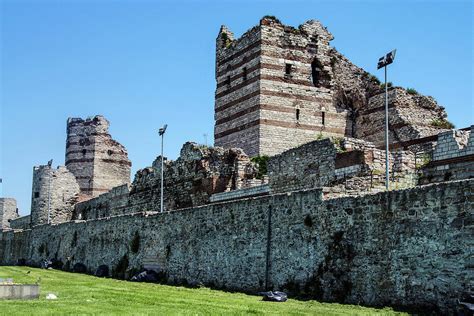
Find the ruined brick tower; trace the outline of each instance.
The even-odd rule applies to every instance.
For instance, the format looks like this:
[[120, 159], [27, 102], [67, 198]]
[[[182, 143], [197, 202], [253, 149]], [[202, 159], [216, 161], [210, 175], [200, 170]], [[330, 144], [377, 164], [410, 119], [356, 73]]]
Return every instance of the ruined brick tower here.
[[75, 176], [80, 188], [81, 194], [95, 196], [108, 191], [114, 187], [124, 184], [130, 183], [130, 171], [131, 163], [128, 158], [126, 148], [112, 138], [108, 132], [109, 126], [109, 122], [102, 116], [96, 116], [85, 120], [78, 118], [69, 118], [67, 122], [67, 136], [65, 164], [68, 170], [72, 172]]
[[330, 60], [327, 53], [332, 36], [318, 21], [310, 21], [302, 25], [299, 30], [281, 25], [276, 19], [264, 18], [259, 25], [251, 29], [238, 40], [234, 40], [233, 35], [226, 27], [222, 27], [217, 39], [216, 64], [216, 77], [217, 83], [215, 107], [215, 144], [218, 146], [243, 148], [246, 153], [252, 156], [259, 154], [275, 154], [287, 149], [315, 139], [316, 132], [344, 136], [344, 116], [337, 113], [332, 104]]
[[[334, 36], [318, 21], [310, 20], [296, 28], [284, 25], [275, 17], [263, 17], [258, 24], [237, 39], [227, 27], [222, 26], [216, 40], [215, 142], [216, 146], [242, 148], [249, 156], [278, 154], [286, 150], [314, 140], [319, 136], [354, 137], [382, 144], [384, 139], [383, 90], [378, 79], [355, 65], [329, 45]], [[447, 114], [432, 98], [408, 93], [404, 88], [394, 87], [390, 89], [390, 142], [404, 141], [439, 133]]]

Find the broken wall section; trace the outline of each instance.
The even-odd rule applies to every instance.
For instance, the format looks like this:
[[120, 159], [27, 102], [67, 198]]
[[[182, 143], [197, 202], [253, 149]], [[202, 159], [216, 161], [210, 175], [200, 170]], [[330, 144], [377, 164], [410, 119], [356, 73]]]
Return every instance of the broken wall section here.
[[438, 135], [438, 140], [430, 160], [424, 167], [422, 171], [422, 176], [420, 180], [421, 184], [454, 180], [469, 179], [474, 178], [474, 125], [472, 125], [469, 131], [457, 130], [453, 130], [447, 131]]
[[[218, 147], [211, 148], [189, 142], [183, 145], [179, 159], [173, 161], [164, 159], [164, 210], [171, 210], [202, 205], [210, 203], [211, 194], [255, 186], [254, 180], [257, 173], [257, 169], [248, 156], [239, 149], [225, 149]], [[161, 157], [157, 157], [152, 166], [138, 171], [131, 186], [124, 185], [115, 188], [108, 192], [88, 201], [78, 203], [75, 208], [73, 219], [93, 219], [131, 213], [160, 211], [161, 181]]]
[[[333, 77], [333, 101], [336, 107], [347, 112], [346, 136], [373, 142], [378, 146], [384, 142], [384, 119], [385, 99], [384, 88], [377, 78], [351, 62], [334, 48], [330, 52]], [[434, 98], [420, 94], [413, 89], [409, 91], [400, 87], [389, 87], [389, 143], [411, 140], [437, 134], [442, 131], [450, 124], [447, 120], [447, 115], [443, 107], [438, 104]], [[415, 147], [415, 151], [420, 149]]]

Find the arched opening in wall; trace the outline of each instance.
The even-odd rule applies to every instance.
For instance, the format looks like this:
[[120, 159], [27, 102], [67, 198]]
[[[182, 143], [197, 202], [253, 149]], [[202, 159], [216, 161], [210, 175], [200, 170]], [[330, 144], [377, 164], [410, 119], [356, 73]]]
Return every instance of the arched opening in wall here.
[[296, 119], [298, 123], [300, 119], [300, 109], [298, 108], [296, 108]]
[[325, 123], [325, 114], [324, 110], [321, 114], [321, 123], [324, 127]]
[[247, 79], [247, 67], [244, 67], [243, 70], [243, 76], [242, 74], [243, 78], [243, 81], [246, 81]]
[[82, 155], [85, 156], [87, 152], [87, 150], [86, 149], [82, 149]]

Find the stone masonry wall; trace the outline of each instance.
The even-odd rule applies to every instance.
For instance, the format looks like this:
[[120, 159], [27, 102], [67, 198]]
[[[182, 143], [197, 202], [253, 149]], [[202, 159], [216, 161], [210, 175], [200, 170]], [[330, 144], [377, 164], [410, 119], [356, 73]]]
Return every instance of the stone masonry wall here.
[[95, 198], [75, 204], [72, 216], [72, 220], [81, 220], [102, 218], [130, 213], [131, 211], [127, 210], [129, 198], [129, 184], [125, 184], [120, 186], [112, 188], [109, 192], [102, 194]]
[[125, 147], [120, 144], [112, 138], [108, 132], [109, 126], [109, 122], [102, 116], [98, 115], [84, 120], [80, 118], [69, 118], [67, 122], [67, 133], [66, 154], [65, 163], [67, 168], [74, 174], [81, 189], [82, 195], [97, 196], [108, 191], [112, 188], [121, 185], [130, 183], [130, 171], [131, 163], [128, 157]]
[[268, 164], [269, 184], [272, 192], [278, 192], [295, 191], [303, 189], [308, 189], [320, 187], [328, 185], [335, 180], [335, 170], [336, 148], [329, 138], [323, 140], [310, 142], [297, 148], [291, 149], [279, 155], [274, 156], [269, 159]]
[[[269, 184], [272, 192], [287, 192], [320, 187], [324, 187], [325, 198], [347, 195], [355, 195], [384, 190], [385, 176], [385, 151], [375, 148], [373, 143], [351, 138], [329, 138], [321, 140], [310, 142], [269, 158], [268, 164]], [[390, 151], [389, 160], [389, 169], [392, 187], [403, 188], [415, 186], [417, 180], [415, 164], [415, 156], [411, 151]]]
[[474, 125], [470, 127], [470, 131], [454, 130], [447, 131], [438, 135], [438, 141], [433, 152], [431, 161], [423, 168], [422, 173], [421, 183], [440, 182], [450, 180], [457, 180], [474, 178]]
[[[249, 158], [239, 149], [210, 148], [189, 142], [184, 144], [179, 157], [176, 161], [164, 160], [164, 204], [166, 210], [197, 206], [210, 203], [211, 194], [238, 189], [246, 185], [246, 181], [254, 178], [257, 172], [256, 168]], [[154, 212], [160, 210], [161, 181], [161, 157], [157, 157], [152, 166], [138, 171], [130, 188], [126, 185], [112, 189], [111, 191], [96, 198], [76, 204], [73, 219], [91, 219], [138, 212]]]
[[19, 217], [18, 212], [16, 200], [13, 198], [0, 198], [0, 231], [2, 230], [9, 229], [10, 227], [10, 221], [14, 219]]
[[75, 177], [65, 166], [59, 166], [55, 169], [48, 165], [43, 165], [34, 167], [33, 172], [32, 194], [31, 207], [31, 224], [34, 226], [48, 223], [48, 205], [51, 209], [50, 218], [51, 216], [51, 223], [59, 223], [71, 220], [73, 208], [79, 197], [80, 189]]
[[[254, 27], [237, 39], [227, 27], [222, 26], [216, 41], [215, 141], [216, 145], [227, 148], [238, 147], [251, 156], [262, 155], [275, 155], [313, 140], [319, 135], [335, 137], [355, 137], [381, 144], [384, 138], [384, 91], [378, 79], [361, 68], [356, 66], [329, 44], [334, 37], [319, 21], [309, 20], [296, 28], [285, 25], [274, 17], [266, 16]], [[389, 98], [390, 116], [390, 143], [405, 141], [434, 135], [443, 130], [439, 125], [446, 122], [446, 111], [431, 97], [423, 96], [414, 91], [408, 91], [400, 87], [390, 88]]]
[[[323, 201], [320, 189], [248, 199], [153, 215], [135, 214], [90, 221], [71, 222], [51, 226], [40, 226], [20, 232], [7, 232], [0, 235], [0, 264], [13, 264], [19, 259], [27, 259], [30, 264], [38, 264], [42, 259], [54, 257], [64, 263], [67, 268], [78, 262], [85, 264], [91, 273], [100, 265], [107, 264], [117, 277], [127, 277], [152, 257], [159, 264], [169, 283], [203, 284], [220, 288], [248, 291], [260, 291], [266, 288], [282, 290], [323, 300], [365, 305], [411, 307], [433, 312], [454, 313], [459, 298], [467, 294], [474, 284], [472, 269], [469, 259], [473, 225], [474, 180], [466, 180], [354, 198], [350, 197]], [[132, 247], [136, 234], [140, 235], [138, 247]]]
[[[433, 98], [419, 95], [410, 94], [403, 88], [396, 87], [389, 89], [389, 143], [408, 141], [432, 135], [435, 135], [445, 130], [434, 125], [434, 121], [444, 120], [446, 117], [446, 113], [443, 108], [439, 106]], [[385, 114], [384, 110], [385, 106], [385, 93], [380, 93], [369, 98], [367, 106], [360, 110], [356, 122], [355, 133], [355, 137], [373, 142], [377, 145], [384, 144], [385, 135], [384, 134]]]
[[10, 228], [13, 229], [30, 229], [31, 227], [31, 215], [25, 215], [27, 216], [18, 217], [10, 221]]

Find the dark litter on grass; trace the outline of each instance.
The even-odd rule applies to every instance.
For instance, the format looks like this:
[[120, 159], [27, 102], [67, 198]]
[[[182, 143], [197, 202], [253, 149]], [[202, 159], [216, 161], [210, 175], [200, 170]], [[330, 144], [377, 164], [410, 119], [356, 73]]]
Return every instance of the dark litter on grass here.
[[261, 292], [258, 294], [263, 296], [263, 301], [282, 302], [288, 301], [287, 300], [287, 295], [285, 292], [275, 291], [270, 291], [266, 292]]
[[159, 282], [159, 278], [160, 280], [158, 273], [152, 270], [145, 270], [135, 275], [131, 278], [131, 281], [138, 282], [150, 282], [154, 283]]

